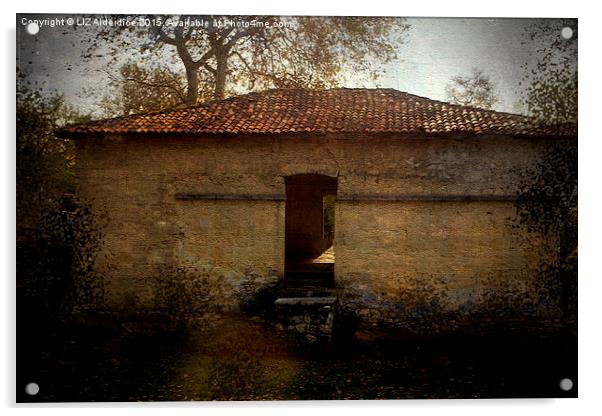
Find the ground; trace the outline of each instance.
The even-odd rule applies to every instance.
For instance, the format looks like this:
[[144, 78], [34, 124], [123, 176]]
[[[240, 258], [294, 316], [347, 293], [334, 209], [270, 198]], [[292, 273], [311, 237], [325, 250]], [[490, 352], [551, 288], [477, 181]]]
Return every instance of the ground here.
[[[45, 334], [41, 331], [34, 333], [19, 328], [17, 364], [17, 401], [57, 401], [267, 400], [378, 399], [528, 397], [576, 397], [576, 387], [568, 393], [559, 389], [559, 381], [567, 376], [576, 381], [576, 338], [572, 336], [554, 337], [529, 336], [523, 333], [508, 333], [494, 337], [449, 335], [435, 338], [393, 339], [382, 341], [354, 338], [325, 351], [308, 351], [281, 337], [270, 323], [257, 316], [233, 314], [215, 317], [213, 326], [195, 329], [186, 336], [142, 334], [125, 325], [95, 327], [69, 324]], [[41, 385], [38, 396], [27, 396], [22, 386], [32, 381]]]

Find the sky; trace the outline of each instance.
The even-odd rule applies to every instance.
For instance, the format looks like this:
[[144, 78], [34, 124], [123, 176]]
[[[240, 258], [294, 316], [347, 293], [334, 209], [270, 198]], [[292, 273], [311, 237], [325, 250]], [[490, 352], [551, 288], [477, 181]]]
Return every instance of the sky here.
[[[538, 19], [432, 18], [407, 18], [410, 28], [405, 43], [397, 45], [399, 60], [387, 64], [376, 81], [354, 73], [344, 74], [342, 87], [392, 88], [437, 100], [446, 101], [445, 87], [453, 76], [469, 76], [475, 67], [489, 77], [495, 86], [500, 98], [494, 110], [517, 113], [523, 111], [520, 102], [521, 93], [519, 83], [523, 75], [522, 64], [534, 64], [534, 42], [526, 41], [525, 29], [536, 23]], [[86, 45], [83, 41], [93, 28], [87, 28], [55, 25], [50, 27], [51, 21], [70, 16], [50, 15], [18, 15], [17, 20], [17, 66], [29, 75], [29, 80], [48, 90], [53, 89], [65, 95], [67, 101], [83, 112], [100, 116], [99, 102], [108, 91], [110, 66], [106, 57], [82, 61], [81, 54]], [[25, 22], [34, 18], [41, 22], [39, 31], [36, 35], [29, 34]], [[124, 57], [128, 57], [128, 51], [124, 51]]]
[[491, 80], [500, 94], [500, 101], [496, 107], [498, 111], [515, 112], [520, 97], [518, 85], [523, 75], [521, 65], [532, 60], [530, 53], [534, 46], [530, 44], [523, 44], [525, 29], [534, 24], [534, 20], [524, 19], [454, 19], [432, 18], [430, 19], [410, 19], [411, 28], [407, 44], [401, 47], [402, 62], [398, 66], [391, 69], [383, 81], [383, 86], [393, 88], [438, 100], [445, 100], [445, 87], [451, 78], [458, 75], [469, 76], [474, 68], [482, 70]]

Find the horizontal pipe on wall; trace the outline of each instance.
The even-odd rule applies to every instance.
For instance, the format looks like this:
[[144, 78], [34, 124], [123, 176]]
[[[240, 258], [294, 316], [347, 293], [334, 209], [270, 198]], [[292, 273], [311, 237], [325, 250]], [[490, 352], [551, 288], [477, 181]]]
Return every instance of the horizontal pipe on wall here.
[[190, 193], [176, 193], [174, 198], [181, 200], [255, 200], [278, 201], [285, 201], [286, 199], [285, 195], [273, 195], [251, 194], [212, 194]]
[[337, 196], [337, 201], [344, 201], [348, 202], [359, 201], [439, 201], [443, 202], [448, 201], [515, 201], [517, 197], [513, 195], [459, 195], [456, 194], [452, 195], [347, 195]]
[[[461, 195], [453, 194], [451, 195], [345, 195], [337, 196], [337, 201], [345, 202], [364, 201], [440, 201], [442, 202], [449, 201], [514, 201], [518, 198], [514, 195]], [[285, 201], [287, 196], [283, 195], [247, 194], [216, 194], [194, 193], [176, 193], [175, 198], [181, 200], [187, 200], [191, 201], [198, 200], [228, 200]]]

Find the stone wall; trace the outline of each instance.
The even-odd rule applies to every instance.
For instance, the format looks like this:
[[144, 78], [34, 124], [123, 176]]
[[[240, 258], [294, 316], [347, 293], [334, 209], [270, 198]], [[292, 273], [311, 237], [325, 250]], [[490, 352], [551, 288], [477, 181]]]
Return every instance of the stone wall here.
[[302, 342], [307, 344], [328, 347], [332, 345], [332, 337], [335, 318], [337, 314], [337, 309], [338, 305], [336, 297], [302, 297], [300, 298], [280, 298], [275, 301], [275, 312], [276, 329], [282, 331], [296, 338]]
[[365, 321], [394, 323], [400, 314], [407, 315], [423, 312], [445, 312], [475, 308], [487, 308], [489, 302], [507, 301], [518, 307], [523, 300], [528, 302], [537, 265], [536, 250], [522, 243], [521, 234], [513, 225], [514, 209], [511, 202], [497, 201], [444, 202], [440, 201], [380, 201], [376, 202], [341, 202], [337, 211], [336, 277], [338, 286], [344, 294], [341, 299], [342, 310], [349, 314], [357, 314]]
[[[107, 273], [107, 291], [112, 308], [129, 301], [144, 307], [156, 304], [156, 270], [161, 263], [192, 267], [206, 275], [217, 306], [223, 309], [235, 309], [242, 299], [283, 279], [285, 247], [285, 176], [313, 172], [339, 178], [335, 227], [336, 281], [342, 310], [355, 313], [368, 322], [394, 318], [410, 288], [427, 281], [440, 286], [444, 307], [459, 307], [471, 301], [486, 299], [485, 293], [496, 284], [518, 290], [527, 288], [533, 262], [531, 250], [521, 248], [520, 237], [511, 227], [513, 207], [504, 197], [513, 194], [523, 171], [534, 164], [546, 140], [499, 137], [462, 138], [278, 137], [208, 137], [201, 138], [121, 137], [77, 139], [77, 173], [80, 195], [92, 199], [98, 209], [107, 208], [111, 221], [106, 234], [105, 250], [110, 267]], [[177, 198], [181, 195], [217, 195], [218, 200]]]

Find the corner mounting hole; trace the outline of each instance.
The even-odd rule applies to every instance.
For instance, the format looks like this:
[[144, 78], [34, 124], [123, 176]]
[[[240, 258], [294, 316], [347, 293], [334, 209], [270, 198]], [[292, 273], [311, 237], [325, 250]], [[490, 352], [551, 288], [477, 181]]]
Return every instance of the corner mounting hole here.
[[567, 40], [572, 38], [573, 34], [573, 32], [572, 28], [568, 27], [563, 27], [561, 30], [561, 34], [562, 38]]
[[559, 384], [560, 388], [564, 391], [570, 391], [573, 387], [573, 382], [572, 380], [568, 378], [565, 378], [561, 380]]
[[37, 22], [31, 22], [26, 25], [26, 29], [27, 33], [31, 35], [35, 35], [39, 32], [40, 28]]
[[38, 394], [40, 389], [38, 384], [31, 382], [33, 383], [28, 383], [25, 387], [25, 391], [28, 395], [33, 396], [37, 395]]

